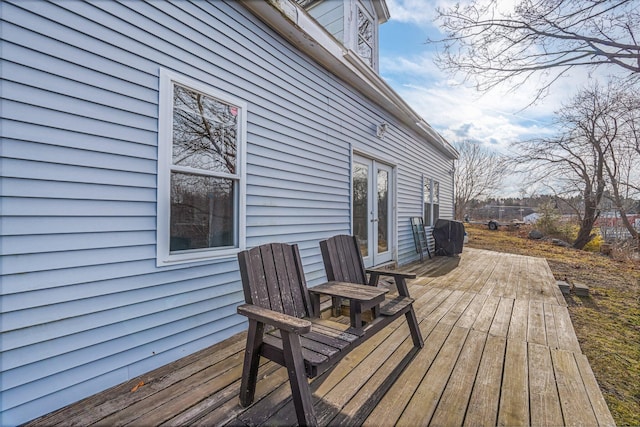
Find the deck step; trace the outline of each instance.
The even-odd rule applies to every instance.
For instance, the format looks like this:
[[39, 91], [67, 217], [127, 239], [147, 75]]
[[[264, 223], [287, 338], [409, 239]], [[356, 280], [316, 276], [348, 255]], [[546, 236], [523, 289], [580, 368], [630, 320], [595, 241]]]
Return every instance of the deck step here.
[[586, 285], [581, 283], [575, 282], [573, 284], [574, 291], [577, 296], [589, 296], [589, 287]]
[[558, 279], [557, 283], [562, 293], [562, 294], [567, 295], [569, 294], [571, 289], [571, 285], [568, 282], [559, 280]]

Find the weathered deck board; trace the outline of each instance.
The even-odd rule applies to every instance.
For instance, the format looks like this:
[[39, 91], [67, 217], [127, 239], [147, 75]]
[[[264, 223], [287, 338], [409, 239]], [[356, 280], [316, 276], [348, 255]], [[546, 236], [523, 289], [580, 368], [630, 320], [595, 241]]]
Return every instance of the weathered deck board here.
[[462, 314], [467, 308], [472, 301], [474, 297], [472, 293], [465, 292], [461, 296], [444, 316], [440, 320], [441, 323], [445, 323], [454, 325], [459, 319]]
[[[98, 394], [91, 396], [65, 408], [39, 418], [30, 424], [36, 426], [71, 425], [88, 425], [94, 423], [107, 416], [120, 411], [144, 399], [153, 398], [154, 394], [199, 372], [244, 351], [246, 332], [234, 336], [222, 342], [186, 357]], [[140, 387], [135, 393], [131, 391], [140, 381], [144, 382], [144, 386]]]
[[[415, 351], [405, 320], [399, 319], [346, 356], [338, 365], [311, 382], [314, 403], [320, 425], [443, 425], [615, 425], [575, 334], [566, 305], [546, 262], [541, 259], [466, 248], [460, 257], [438, 258], [408, 267], [419, 276], [408, 284], [426, 347]], [[239, 407], [238, 396], [246, 334], [238, 334], [228, 340], [34, 421], [33, 425], [212, 425], [292, 425], [296, 423], [286, 371], [272, 362], [264, 363], [260, 368], [255, 403], [248, 408]], [[135, 393], [130, 390], [141, 381], [145, 382]], [[344, 323], [348, 318], [332, 319]]]
[[514, 305], [508, 333], [508, 338], [518, 340], [526, 341], [528, 326], [528, 322], [529, 300], [523, 299], [520, 297], [514, 301]]
[[512, 263], [510, 273], [507, 279], [504, 284], [502, 297], [507, 298], [514, 300], [517, 298], [517, 285], [519, 277], [522, 273], [521, 268], [522, 257], [517, 257], [511, 261]]
[[529, 398], [527, 344], [526, 342], [515, 340], [509, 340], [507, 341], [501, 395], [498, 416], [498, 425], [503, 426], [530, 425], [529, 416]]
[[575, 426], [588, 426], [599, 425], [591, 405], [573, 353], [562, 350], [552, 350], [551, 354], [561, 405], [564, 417], [565, 424]]
[[463, 348], [453, 370], [437, 408], [431, 420], [431, 424], [435, 426], [455, 426], [462, 425], [477, 373], [487, 337], [487, 335], [478, 331], [470, 330]]
[[375, 373], [368, 382], [366, 387], [360, 388], [350, 401], [342, 408], [330, 422], [331, 425], [362, 425], [370, 412], [374, 409], [376, 405], [393, 384], [395, 380], [402, 372], [407, 363], [409, 363], [417, 351], [413, 345], [412, 341], [408, 336], [403, 342]]
[[[426, 321], [421, 323], [421, 331], [426, 339], [433, 344], [423, 348], [411, 363], [412, 368], [404, 371], [365, 421], [365, 425], [377, 426], [380, 425], [391, 425], [395, 424], [401, 415], [415, 391], [422, 381], [425, 373], [428, 371], [437, 354], [453, 327], [453, 326], [445, 324]], [[429, 327], [433, 328], [428, 335], [425, 334], [424, 327]]]
[[529, 311], [527, 335], [527, 342], [531, 342], [540, 344], [547, 345], [544, 309], [543, 302], [541, 301], [536, 301], [532, 300], [529, 304]]
[[472, 327], [474, 330], [478, 330], [484, 332], [488, 332], [490, 328], [492, 323], [500, 301], [500, 297], [489, 295], [485, 301], [485, 303], [478, 315]]
[[507, 298], [500, 298], [497, 309], [489, 330], [489, 334], [496, 335], [506, 337], [508, 333], [509, 325], [512, 313], [513, 306], [514, 300]]
[[[377, 345], [375, 349], [356, 367], [348, 372], [341, 380], [340, 384], [332, 388], [322, 399], [324, 404], [321, 411], [317, 411], [318, 422], [322, 424], [328, 424], [355, 395], [364, 390], [372, 395], [377, 389], [378, 383], [369, 381], [375, 372], [381, 370], [386, 371], [385, 367], [385, 363], [393, 354], [395, 349], [401, 346], [402, 342], [408, 337], [409, 331], [405, 324], [397, 329], [384, 340], [384, 345]], [[409, 352], [410, 348], [407, 348], [405, 353]]]
[[408, 404], [398, 422], [399, 425], [418, 426], [423, 425], [427, 425], [436, 409], [441, 396], [446, 386], [450, 374], [461, 351], [469, 330], [457, 327], [453, 328], [440, 350], [438, 355], [427, 372]]
[[486, 300], [488, 296], [480, 294], [475, 294], [471, 303], [467, 307], [465, 311], [458, 320], [456, 324], [457, 326], [462, 327], [471, 328], [483, 307]]
[[544, 319], [546, 331], [546, 338], [548, 347], [556, 349], [559, 348], [558, 332], [556, 326], [555, 317], [553, 311], [553, 305], [548, 303], [544, 303], [544, 313], [545, 319]]
[[481, 374], [476, 377], [463, 425], [468, 426], [492, 426], [496, 424], [505, 355], [506, 339], [501, 337], [488, 335], [482, 356], [479, 369], [478, 370]]
[[558, 348], [561, 349], [577, 353], [581, 353], [580, 346], [577, 337], [573, 328], [567, 307], [554, 305], [551, 306], [554, 316], [554, 320], [558, 341]]
[[529, 363], [534, 369], [529, 370], [529, 378], [531, 414], [531, 425], [548, 426], [563, 425], [562, 413], [551, 358], [550, 349], [546, 346], [531, 343], [528, 347], [528, 353]]
[[580, 373], [582, 379], [583, 379], [585, 388], [599, 425], [602, 426], [615, 426], [615, 423], [610, 413], [588, 361], [586, 356], [583, 354], [574, 354]]

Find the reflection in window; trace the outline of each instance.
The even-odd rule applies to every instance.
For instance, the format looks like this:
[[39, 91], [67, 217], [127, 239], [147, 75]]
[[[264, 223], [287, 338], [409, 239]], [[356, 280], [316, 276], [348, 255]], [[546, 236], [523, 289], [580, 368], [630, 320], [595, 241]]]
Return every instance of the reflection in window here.
[[238, 134], [238, 112], [237, 108], [201, 94], [176, 85], [174, 93], [173, 134], [173, 164], [212, 171], [224, 172], [234, 174], [236, 169], [236, 149]]
[[239, 134], [238, 107], [186, 87], [174, 83], [173, 88], [172, 140], [170, 189], [170, 230], [169, 249], [170, 253], [197, 249], [231, 247], [237, 246], [237, 187], [239, 180], [236, 163]]
[[439, 217], [439, 182], [432, 179], [424, 178], [424, 191], [423, 195], [424, 205], [424, 225], [433, 226]]
[[373, 67], [374, 63], [373, 53], [374, 51], [374, 26], [372, 20], [358, 7], [358, 17], [357, 21], [358, 25], [357, 50], [358, 55], [370, 66]]
[[171, 174], [170, 251], [219, 247], [234, 246], [234, 209], [235, 201], [233, 180], [192, 174], [177, 173], [175, 172]]
[[389, 175], [388, 171], [382, 170], [378, 170], [377, 186], [378, 224], [378, 253], [386, 252], [388, 249], [389, 209], [388, 210], [389, 202], [388, 198], [389, 194]]
[[368, 205], [368, 167], [362, 164], [354, 163], [352, 180], [353, 184], [353, 229], [363, 257], [368, 256], [368, 236], [369, 218]]
[[439, 218], [439, 200], [440, 196], [439, 191], [439, 182], [435, 181], [433, 181], [433, 201], [432, 206], [433, 216], [433, 220], [432, 225], [435, 225], [436, 222]]

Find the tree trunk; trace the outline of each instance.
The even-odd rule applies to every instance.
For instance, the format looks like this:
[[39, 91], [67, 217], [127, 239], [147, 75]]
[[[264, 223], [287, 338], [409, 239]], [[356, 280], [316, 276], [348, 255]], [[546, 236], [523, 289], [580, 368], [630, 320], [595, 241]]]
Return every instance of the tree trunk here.
[[596, 221], [599, 216], [599, 212], [598, 208], [605, 188], [602, 176], [603, 169], [602, 166], [602, 157], [599, 160], [599, 167], [597, 171], [596, 183], [596, 189], [595, 193], [591, 193], [593, 188], [590, 183], [591, 181], [585, 179], [586, 186], [584, 191], [585, 209], [584, 214], [577, 237], [572, 246], [577, 249], [581, 250], [596, 236], [592, 232]]
[[573, 244], [573, 248], [581, 250], [596, 236], [592, 233], [596, 218], [595, 218], [587, 212], [582, 222], [577, 237]]

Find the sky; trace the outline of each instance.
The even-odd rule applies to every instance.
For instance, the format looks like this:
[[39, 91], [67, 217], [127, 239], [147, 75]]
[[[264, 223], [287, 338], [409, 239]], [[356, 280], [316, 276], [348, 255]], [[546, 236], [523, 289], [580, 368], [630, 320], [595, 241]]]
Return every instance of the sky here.
[[[574, 68], [571, 75], [561, 78], [553, 84], [551, 91], [542, 99], [531, 105], [537, 93], [533, 80], [514, 91], [509, 92], [507, 87], [493, 89], [489, 93], [479, 94], [474, 88], [461, 84], [460, 78], [449, 75], [438, 69], [434, 62], [436, 47], [425, 43], [428, 38], [439, 39], [443, 37], [434, 21], [437, 7], [446, 7], [465, 0], [386, 0], [391, 19], [379, 27], [379, 73], [405, 101], [451, 144], [468, 139], [500, 154], [510, 154], [512, 142], [554, 136], [554, 113], [593, 79], [606, 76], [607, 71]], [[523, 175], [513, 174], [503, 180], [503, 187], [495, 197], [519, 197], [523, 195], [545, 194], [550, 191], [541, 183], [525, 187]], [[518, 0], [500, 0], [500, 8], [511, 7]]]
[[[428, 123], [448, 141], [453, 144], [464, 141], [470, 141], [501, 154], [513, 154], [513, 142], [556, 136], [555, 113], [572, 100], [581, 89], [592, 87], [596, 80], [603, 86], [613, 79], [628, 78], [630, 73], [621, 67], [612, 66], [590, 67], [574, 67], [568, 74], [556, 79], [545, 96], [536, 100], [539, 88], [536, 84], [537, 76], [527, 80], [522, 86], [515, 89], [505, 84], [483, 94], [463, 84], [461, 76], [450, 75], [440, 70], [434, 62], [437, 46], [426, 43], [427, 39], [438, 40], [444, 38], [435, 21], [437, 15], [436, 8], [450, 8], [459, 3], [463, 5], [472, 0], [385, 0], [392, 18], [379, 27], [379, 73], [396, 92]], [[512, 174], [505, 179], [503, 187], [496, 197], [515, 197], [549, 193], [548, 183], [526, 184], [524, 175]], [[522, 0], [500, 0], [494, 4], [503, 12], [511, 12]], [[626, 31], [619, 27], [617, 35], [627, 37]], [[638, 4], [634, 2], [628, 4], [638, 12]]]
[[436, 5], [441, 5], [450, 0], [386, 0], [392, 18], [380, 26], [379, 42], [380, 50], [379, 70], [381, 75], [409, 104], [419, 114], [450, 143], [462, 140], [472, 140], [501, 152], [508, 152], [510, 142], [551, 135], [553, 114], [578, 88], [575, 81], [587, 80], [586, 76], [561, 79], [554, 87], [552, 92], [536, 105], [526, 108], [534, 97], [534, 87], [524, 87], [513, 93], [497, 90], [481, 95], [472, 88], [463, 86], [451, 76], [439, 70], [433, 61], [435, 48], [424, 43], [429, 36], [437, 40], [442, 36], [433, 22]]

